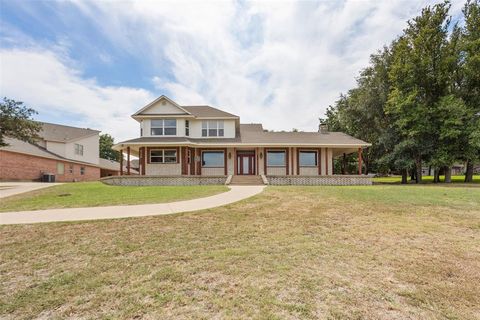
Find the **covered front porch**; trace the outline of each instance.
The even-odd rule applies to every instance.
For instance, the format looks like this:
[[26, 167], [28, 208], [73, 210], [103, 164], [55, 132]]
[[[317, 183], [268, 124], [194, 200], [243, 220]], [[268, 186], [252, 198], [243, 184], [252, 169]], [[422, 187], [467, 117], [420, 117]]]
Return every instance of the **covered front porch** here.
[[298, 146], [287, 147], [273, 146], [213, 146], [163, 145], [123, 145], [117, 149], [121, 152], [120, 175], [129, 175], [133, 174], [132, 161], [133, 157], [138, 158], [140, 175], [157, 176], [219, 176], [252, 175], [277, 176], [329, 176], [334, 175], [333, 164], [334, 158], [344, 158], [346, 154], [357, 153], [359, 161], [358, 166], [358, 175], [362, 175], [362, 148], [343, 147], [335, 146], [330, 147]]

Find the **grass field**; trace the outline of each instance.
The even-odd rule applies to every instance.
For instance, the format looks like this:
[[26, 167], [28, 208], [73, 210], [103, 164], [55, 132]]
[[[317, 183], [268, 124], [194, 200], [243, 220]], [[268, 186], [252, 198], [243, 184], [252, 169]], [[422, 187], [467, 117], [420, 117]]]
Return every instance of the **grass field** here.
[[206, 319], [217, 318], [298, 319], [479, 319], [480, 313], [480, 188], [473, 187], [411, 186], [382, 185], [365, 187], [268, 187], [264, 193], [247, 200], [212, 210], [167, 216], [78, 223], [58, 223], [0, 227], [0, 318], [12, 319], [49, 318], [87, 318]]
[[169, 202], [197, 198], [220, 193], [229, 190], [224, 186], [149, 186], [143, 187], [109, 186], [99, 182], [83, 182], [81, 183], [68, 183], [22, 194], [6, 198], [0, 200], [0, 212], [12, 211], [33, 210], [56, 208], [91, 207], [113, 205], [122, 205]]
[[[379, 177], [373, 178], [373, 182], [376, 183], [388, 183], [395, 184], [393, 183], [400, 184], [401, 182], [401, 176], [389, 176], [387, 177]], [[464, 183], [465, 176], [461, 175], [459, 176], [452, 176], [452, 183]], [[423, 176], [423, 181], [426, 183], [433, 183], [434, 176]], [[473, 183], [480, 183], [480, 175], [474, 175], [473, 178]], [[444, 176], [441, 176], [440, 178], [441, 184], [444, 180]], [[410, 181], [410, 177], [407, 182], [410, 183], [415, 183], [414, 181]]]

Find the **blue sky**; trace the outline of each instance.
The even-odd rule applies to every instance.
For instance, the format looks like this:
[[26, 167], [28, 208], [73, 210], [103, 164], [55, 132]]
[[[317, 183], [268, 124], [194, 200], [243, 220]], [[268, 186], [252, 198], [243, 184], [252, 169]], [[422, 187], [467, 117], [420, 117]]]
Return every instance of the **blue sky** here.
[[[439, 1], [408, 1], [402, 0], [380, 1], [260, 2], [235, 1], [231, 2], [77, 1], [0, 1], [0, 95], [22, 101], [39, 111], [39, 120], [93, 128], [112, 134], [118, 140], [138, 136], [138, 124], [129, 116], [162, 93], [182, 104], [209, 104], [237, 114], [243, 122], [262, 122], [266, 128], [277, 130], [316, 130], [318, 119], [340, 94], [353, 86], [357, 73], [368, 64], [369, 55], [399, 35], [409, 19], [418, 14], [423, 6]], [[452, 14], [457, 18], [463, 2], [453, 1]]]

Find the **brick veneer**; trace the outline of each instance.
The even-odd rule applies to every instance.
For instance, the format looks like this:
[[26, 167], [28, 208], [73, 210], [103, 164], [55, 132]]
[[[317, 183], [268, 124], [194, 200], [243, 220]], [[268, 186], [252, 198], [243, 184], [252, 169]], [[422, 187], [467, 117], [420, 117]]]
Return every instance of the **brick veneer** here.
[[[100, 170], [98, 167], [70, 162], [66, 160], [61, 161], [13, 152], [0, 150], [0, 180], [39, 180], [42, 173], [51, 173], [55, 175], [57, 182], [88, 181], [98, 180], [100, 177]], [[64, 174], [57, 174], [57, 163], [64, 163]], [[85, 167], [85, 175], [80, 174], [80, 167]], [[70, 165], [73, 165], [73, 173], [70, 173]]]
[[224, 176], [113, 176], [103, 178], [99, 181], [109, 185], [134, 186], [163, 186], [186, 185], [224, 185], [228, 177]]
[[372, 180], [370, 176], [350, 175], [341, 175], [319, 176], [272, 176], [268, 175], [267, 178], [269, 184], [272, 185], [372, 185]]

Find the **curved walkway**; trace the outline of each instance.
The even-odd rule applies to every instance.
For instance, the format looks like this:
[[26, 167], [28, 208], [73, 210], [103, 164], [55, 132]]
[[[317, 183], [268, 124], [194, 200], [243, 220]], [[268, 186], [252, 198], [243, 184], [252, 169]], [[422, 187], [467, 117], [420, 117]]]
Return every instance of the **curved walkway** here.
[[190, 200], [166, 203], [155, 204], [133, 205], [79, 208], [70, 208], [28, 211], [10, 212], [0, 213], [0, 224], [24, 224], [46, 222], [75, 221], [123, 218], [171, 214], [176, 213], [208, 209], [233, 203], [253, 196], [262, 192], [265, 186], [229, 186], [230, 190], [226, 192], [212, 196]]

